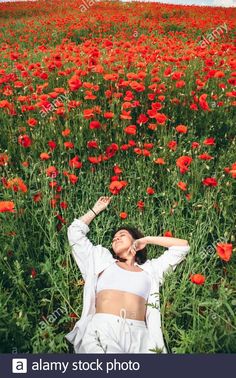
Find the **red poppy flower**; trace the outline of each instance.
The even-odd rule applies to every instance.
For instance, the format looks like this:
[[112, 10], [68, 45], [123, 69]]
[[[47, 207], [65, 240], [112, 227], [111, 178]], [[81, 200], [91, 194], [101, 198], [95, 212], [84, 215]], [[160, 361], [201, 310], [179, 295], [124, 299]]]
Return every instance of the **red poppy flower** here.
[[50, 166], [50, 167], [46, 169], [46, 175], [52, 178], [56, 178], [59, 173], [55, 166]]
[[97, 156], [99, 157], [88, 157], [88, 161], [93, 164], [97, 164], [101, 163], [102, 159], [102, 155]]
[[202, 154], [197, 157], [202, 160], [209, 160], [213, 159], [213, 157], [206, 153]]
[[57, 219], [60, 220], [61, 223], [66, 224], [67, 223], [65, 219], [59, 214], [56, 214]]
[[157, 124], [152, 124], [151, 122], [148, 126], [149, 129], [153, 131], [155, 131], [157, 128]]
[[145, 207], [144, 201], [140, 200], [137, 202], [137, 206], [140, 210], [144, 210], [144, 205]]
[[13, 201], [0, 201], [0, 212], [15, 212], [15, 208], [14, 210], [15, 205]]
[[27, 186], [26, 186], [21, 178], [17, 177], [6, 181], [2, 181], [5, 188], [9, 189], [13, 189], [15, 191], [13, 192], [18, 192], [19, 190], [25, 193], [29, 190], [28, 189]]
[[197, 142], [192, 142], [191, 147], [193, 149], [197, 148], [201, 145]]
[[163, 158], [158, 158], [154, 160], [155, 163], [161, 165], [162, 165], [166, 164]]
[[88, 141], [87, 143], [87, 147], [90, 148], [94, 148], [94, 149], [98, 148], [98, 146], [97, 141]]
[[86, 119], [89, 119], [93, 117], [94, 115], [94, 109], [85, 109], [83, 113], [83, 117]]
[[31, 277], [34, 279], [37, 275], [37, 273], [35, 269], [33, 267], [31, 270]]
[[186, 82], [184, 80], [180, 80], [176, 82], [176, 88], [181, 88], [185, 86]]
[[125, 133], [129, 135], [135, 135], [137, 131], [136, 129], [137, 129], [136, 125], [131, 125], [127, 126], [124, 130]]
[[105, 112], [104, 114], [104, 118], [107, 119], [112, 119], [114, 117], [114, 113], [112, 112]]
[[177, 185], [181, 190], [186, 191], [187, 189], [187, 184], [185, 184], [185, 183], [181, 181], [177, 183]]
[[89, 126], [91, 130], [92, 129], [96, 129], [101, 128], [101, 125], [99, 121], [91, 121]]
[[202, 184], [206, 186], [217, 186], [218, 184], [216, 179], [214, 178], [204, 178], [206, 179], [202, 180]]
[[69, 160], [69, 165], [71, 168], [75, 168], [80, 169], [82, 166], [82, 162], [79, 161], [79, 157], [77, 154], [75, 157]]
[[36, 193], [33, 197], [34, 202], [36, 202], [36, 203], [40, 201], [41, 201], [42, 197], [42, 193], [38, 192], [40, 193]]
[[24, 160], [21, 164], [22, 166], [27, 168], [28, 166], [29, 168], [29, 162], [25, 161]]
[[69, 134], [70, 136], [71, 130], [67, 128], [68, 129], [63, 130], [61, 134], [63, 135], [61, 136], [67, 137]]
[[191, 104], [190, 107], [191, 110], [196, 111], [198, 110], [198, 108], [196, 104]]
[[65, 142], [64, 143], [64, 147], [67, 149], [73, 149], [74, 147], [74, 143], [69, 141]]
[[181, 71], [176, 71], [174, 72], [173, 72], [172, 76], [172, 80], [179, 80], [183, 75], [184, 77], [184, 73]]
[[106, 74], [103, 76], [104, 80], [109, 81], [116, 81], [118, 79], [119, 75], [117, 74]]
[[68, 80], [68, 84], [71, 91], [75, 91], [79, 89], [82, 85], [82, 83], [78, 76], [74, 75], [75, 76], [71, 77], [72, 78]]
[[145, 157], [150, 156], [151, 156], [151, 152], [149, 150], [145, 149], [143, 149], [142, 152], [143, 156], [147, 156]]
[[56, 187], [57, 186], [57, 182], [56, 181], [52, 181], [49, 183], [49, 187], [52, 188]]
[[191, 199], [191, 195], [188, 193], [187, 192], [185, 196], [188, 201]]
[[38, 121], [36, 119], [32, 118], [31, 118], [27, 120], [27, 124], [32, 127], [35, 127], [33, 126], [37, 125]]
[[152, 149], [154, 146], [154, 144], [152, 143], [144, 143], [144, 148], [147, 149]]
[[164, 125], [167, 119], [167, 116], [165, 114], [161, 113], [156, 113], [156, 114], [155, 118], [158, 123], [162, 125]]
[[122, 219], [126, 219], [128, 215], [126, 212], [121, 212], [120, 215], [121, 220]]
[[114, 181], [110, 183], [109, 188], [110, 192], [114, 195], [116, 195], [120, 193], [121, 189], [125, 187], [128, 183], [125, 181]]
[[48, 145], [52, 151], [53, 150], [55, 149], [57, 145], [55, 141], [50, 141], [49, 140]]
[[173, 237], [173, 236], [172, 232], [168, 230], [169, 231], [165, 231], [163, 235], [165, 237]]
[[230, 175], [231, 173], [232, 178], [236, 178], [236, 163], [233, 163], [230, 170], [229, 171]]
[[131, 112], [132, 111], [127, 111], [123, 110], [121, 116], [120, 114], [120, 119], [125, 119], [129, 120], [132, 119]]
[[122, 169], [117, 165], [116, 164], [113, 168], [114, 173], [117, 175], [122, 173]]
[[113, 157], [119, 149], [118, 145], [114, 143], [113, 143], [107, 147], [106, 150], [105, 155], [109, 158]]
[[199, 274], [194, 274], [190, 276], [190, 278], [191, 282], [196, 284], [199, 285], [203, 285], [205, 281], [205, 277], [203, 275]]
[[158, 111], [161, 110], [163, 106], [162, 105], [160, 102], [153, 102], [151, 105], [153, 110], [154, 110]]
[[172, 67], [167, 67], [164, 72], [164, 77], [169, 77], [171, 75], [172, 71]]
[[47, 153], [41, 153], [40, 156], [41, 161], [42, 160], [46, 160], [50, 159], [50, 155]]
[[177, 132], [186, 134], [188, 130], [186, 126], [184, 125], [177, 125], [179, 126], [175, 126], [177, 127], [175, 128]]
[[93, 91], [85, 91], [85, 95], [84, 99], [93, 100], [97, 98], [98, 97], [91, 92]]
[[69, 179], [69, 180], [72, 184], [76, 184], [77, 180], [78, 182], [78, 177], [76, 175], [72, 174], [68, 174], [67, 176]]
[[136, 142], [134, 140], [130, 140], [129, 139], [128, 144], [132, 147], [136, 146]]
[[174, 151], [176, 150], [177, 146], [177, 142], [173, 140], [171, 141], [167, 144], [168, 148]]
[[110, 180], [111, 182], [114, 181], [119, 181], [119, 176], [117, 175], [113, 176], [112, 176]]
[[215, 145], [215, 138], [211, 137], [206, 139], [203, 141], [204, 146], [205, 145]]
[[231, 259], [232, 253], [232, 244], [226, 243], [218, 243], [216, 246], [216, 251], [218, 256], [223, 260], [227, 262]]
[[142, 149], [140, 148], [134, 148], [134, 152], [139, 155], [142, 155]]
[[207, 94], [202, 94], [199, 98], [199, 104], [201, 108], [205, 111], [210, 111], [209, 105], [208, 104], [206, 100], [207, 96]]
[[24, 134], [26, 135], [20, 135], [18, 138], [18, 143], [24, 147], [27, 148], [31, 146], [32, 142], [31, 138], [28, 135]]
[[62, 209], [67, 209], [68, 207], [68, 206], [67, 202], [62, 202], [61, 201], [60, 206]]
[[142, 124], [146, 123], [148, 121], [148, 117], [144, 114], [140, 114], [137, 120], [137, 123], [141, 125]]
[[53, 208], [55, 208], [57, 203], [57, 200], [55, 199], [51, 199], [50, 202], [50, 206]]
[[180, 173], [184, 174], [184, 173], [188, 171], [188, 167], [189, 167], [193, 159], [191, 157], [187, 156], [182, 156], [176, 160], [176, 164], [179, 168], [180, 169]]
[[8, 156], [6, 153], [0, 153], [0, 166], [7, 166], [8, 164], [9, 157]]
[[148, 187], [146, 191], [147, 194], [149, 195], [153, 195], [155, 192], [156, 191], [152, 188], [150, 187]]
[[129, 149], [131, 147], [127, 144], [124, 144], [120, 146], [120, 150], [125, 151]]

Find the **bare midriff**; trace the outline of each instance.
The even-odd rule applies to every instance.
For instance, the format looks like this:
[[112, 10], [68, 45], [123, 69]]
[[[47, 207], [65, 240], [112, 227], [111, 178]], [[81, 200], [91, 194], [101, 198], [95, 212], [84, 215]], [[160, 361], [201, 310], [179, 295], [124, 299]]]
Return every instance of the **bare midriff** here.
[[133, 319], [145, 321], [146, 309], [146, 300], [142, 297], [128, 292], [111, 289], [107, 289], [105, 290], [101, 290], [96, 296], [96, 313], [107, 313], [115, 315], [121, 316], [121, 309], [123, 313], [124, 312], [127, 319]]

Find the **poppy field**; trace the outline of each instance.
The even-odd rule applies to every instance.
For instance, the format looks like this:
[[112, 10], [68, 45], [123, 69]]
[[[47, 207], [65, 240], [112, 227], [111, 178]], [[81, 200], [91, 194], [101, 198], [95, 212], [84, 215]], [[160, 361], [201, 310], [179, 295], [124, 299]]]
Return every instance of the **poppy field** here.
[[[191, 248], [187, 258], [171, 274], [167, 274], [160, 293], [163, 333], [168, 353], [236, 353], [236, 255], [235, 251], [236, 211], [235, 185], [236, 179], [236, 87], [236, 49], [235, 45], [236, 9], [171, 5], [156, 3], [76, 0], [72, 3], [66, 0], [0, 4], [0, 230], [0, 336], [2, 353], [72, 353], [72, 348], [64, 338], [81, 315], [84, 281], [72, 257], [67, 237], [67, 227], [91, 208], [100, 196], [113, 196], [110, 206], [91, 222], [88, 237], [94, 243], [111, 249], [111, 233], [117, 227], [128, 224], [138, 227], [145, 236], [171, 236], [188, 240]], [[164, 251], [164, 247], [147, 245], [148, 258], [159, 257]]]

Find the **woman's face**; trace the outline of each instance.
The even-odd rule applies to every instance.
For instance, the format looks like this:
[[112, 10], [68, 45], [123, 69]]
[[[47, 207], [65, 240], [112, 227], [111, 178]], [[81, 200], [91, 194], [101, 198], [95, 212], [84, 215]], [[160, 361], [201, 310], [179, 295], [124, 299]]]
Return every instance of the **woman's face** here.
[[114, 253], [120, 257], [122, 257], [123, 254], [127, 252], [129, 248], [132, 244], [134, 240], [127, 230], [119, 230], [114, 236], [112, 242], [112, 246]]

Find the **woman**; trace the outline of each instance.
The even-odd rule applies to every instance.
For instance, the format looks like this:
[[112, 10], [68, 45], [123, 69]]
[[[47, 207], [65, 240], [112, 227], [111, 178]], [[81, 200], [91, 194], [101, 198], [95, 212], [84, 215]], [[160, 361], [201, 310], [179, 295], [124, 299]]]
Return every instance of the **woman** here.
[[[80, 320], [75, 324], [74, 328], [66, 337], [74, 346], [75, 353], [167, 353], [162, 334], [159, 306], [159, 286], [163, 284], [164, 276], [168, 271], [173, 270], [186, 256], [190, 248], [187, 240], [168, 237], [143, 236], [137, 229], [128, 227], [121, 227], [115, 232], [112, 242], [113, 254], [107, 249], [99, 245], [94, 246], [85, 235], [90, 230], [88, 226], [92, 219], [108, 206], [113, 197], [100, 197], [93, 207], [83, 216], [74, 220], [68, 228], [68, 238], [72, 251], [73, 256], [84, 278], [83, 309]], [[160, 257], [150, 260], [146, 258], [146, 244], [154, 244], [169, 248]]]

